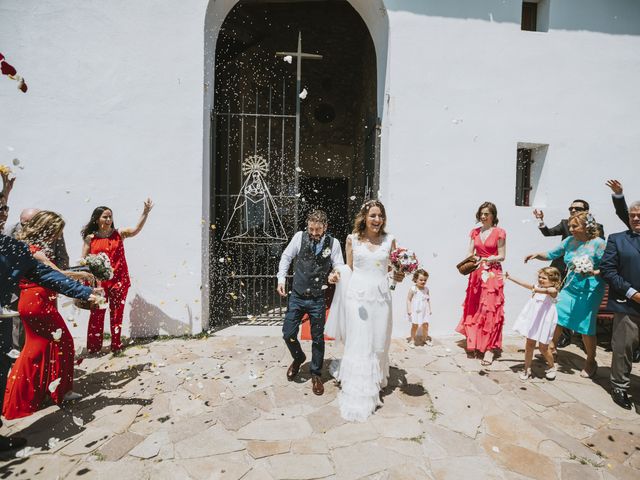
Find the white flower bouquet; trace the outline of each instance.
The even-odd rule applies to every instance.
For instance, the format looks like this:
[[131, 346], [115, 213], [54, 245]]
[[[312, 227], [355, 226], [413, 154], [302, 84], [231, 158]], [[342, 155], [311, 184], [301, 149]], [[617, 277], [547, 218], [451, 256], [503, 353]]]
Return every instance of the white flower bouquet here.
[[571, 262], [571, 268], [577, 273], [586, 274], [590, 274], [594, 271], [594, 266], [591, 260], [587, 255], [574, 257]]
[[93, 274], [97, 281], [103, 281], [113, 279], [113, 269], [107, 255], [103, 252], [102, 253], [88, 255], [80, 261], [80, 265], [88, 267], [91, 274]]

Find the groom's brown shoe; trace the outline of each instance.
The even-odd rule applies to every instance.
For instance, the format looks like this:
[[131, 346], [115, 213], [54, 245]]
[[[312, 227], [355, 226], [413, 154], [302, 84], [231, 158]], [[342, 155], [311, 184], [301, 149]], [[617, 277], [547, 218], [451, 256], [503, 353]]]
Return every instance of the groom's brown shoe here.
[[297, 374], [299, 373], [300, 367], [306, 360], [306, 356], [299, 360], [294, 360], [287, 371], [287, 377], [288, 381], [293, 381]]
[[311, 380], [312, 378], [312, 390], [314, 394], [319, 396], [324, 394], [324, 388], [322, 380], [320, 376], [316, 375], [312, 375]]

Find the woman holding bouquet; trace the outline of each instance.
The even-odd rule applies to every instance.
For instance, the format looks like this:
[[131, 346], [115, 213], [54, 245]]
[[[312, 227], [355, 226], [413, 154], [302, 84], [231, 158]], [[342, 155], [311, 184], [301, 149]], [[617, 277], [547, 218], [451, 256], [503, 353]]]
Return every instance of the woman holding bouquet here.
[[495, 351], [502, 348], [502, 333], [504, 322], [504, 298], [501, 262], [505, 261], [506, 249], [506, 232], [498, 226], [497, 208], [492, 202], [484, 202], [478, 209], [476, 213], [476, 220], [482, 224], [471, 231], [468, 255], [474, 255], [478, 268], [470, 274], [464, 303], [463, 317], [455, 330], [466, 337], [466, 349], [469, 356], [482, 356], [481, 365], [489, 365], [493, 362]]
[[597, 366], [596, 357], [596, 322], [598, 310], [605, 291], [605, 284], [600, 276], [599, 267], [605, 248], [605, 241], [599, 237], [599, 228], [593, 216], [587, 212], [580, 212], [569, 219], [568, 226], [571, 236], [567, 237], [559, 246], [547, 252], [528, 255], [525, 259], [525, 263], [532, 259], [551, 260], [562, 257], [568, 269], [565, 285], [558, 296], [557, 310], [558, 314], [558, 325], [554, 335], [553, 346], [562, 334], [562, 327], [581, 333], [587, 357], [581, 376], [591, 378], [596, 374]]
[[[113, 272], [113, 277], [109, 280], [102, 281], [100, 285], [105, 290], [105, 296], [109, 303], [111, 340], [111, 352], [115, 353], [121, 350], [121, 329], [126, 298], [130, 284], [129, 274], [124, 249], [123, 240], [137, 235], [142, 229], [153, 206], [151, 199], [147, 199], [144, 203], [143, 212], [135, 228], [128, 228], [116, 229], [113, 220], [113, 214], [110, 208], [103, 206], [95, 208], [88, 223], [82, 230], [84, 241], [82, 256], [104, 252], [109, 258]], [[103, 340], [105, 309], [92, 309], [89, 318], [87, 341], [87, 348], [90, 353], [96, 353], [101, 351]]]
[[[390, 252], [395, 248], [395, 240], [393, 236], [385, 232], [386, 216], [383, 204], [375, 199], [365, 202], [355, 219], [353, 233], [347, 237], [346, 244], [347, 265], [331, 278], [338, 284], [327, 324], [327, 334], [345, 343], [342, 361], [332, 363], [331, 373], [342, 384], [338, 398], [342, 418], [351, 421], [364, 421], [381, 405], [380, 390], [386, 386], [389, 373], [389, 350], [392, 326], [391, 310], [391, 296], [388, 277]], [[403, 281], [404, 274], [395, 274], [395, 281]]]
[[[9, 375], [3, 407], [3, 416], [8, 419], [22, 418], [37, 411], [48, 393], [56, 404], [60, 405], [63, 401], [79, 398], [72, 390], [75, 349], [72, 336], [57, 309], [57, 296], [55, 292], [23, 279], [20, 283], [21, 292], [18, 304], [18, 310], [25, 329], [25, 344]], [[60, 270], [48, 259], [56, 240], [61, 237], [65, 222], [58, 214], [48, 211], [41, 211], [25, 224], [18, 238], [28, 244], [34, 258], [56, 270]], [[61, 272], [73, 279], [83, 281], [91, 281], [94, 276], [85, 272]]]

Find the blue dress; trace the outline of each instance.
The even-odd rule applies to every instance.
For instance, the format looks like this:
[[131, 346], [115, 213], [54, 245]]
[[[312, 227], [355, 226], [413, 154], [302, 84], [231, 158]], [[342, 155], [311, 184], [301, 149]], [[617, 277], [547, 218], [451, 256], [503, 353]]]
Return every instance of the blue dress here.
[[600, 238], [593, 239], [583, 242], [576, 240], [573, 236], [569, 236], [557, 247], [547, 253], [548, 258], [552, 260], [563, 257], [568, 269], [566, 280], [563, 288], [557, 298], [558, 325], [562, 326], [581, 334], [590, 335], [595, 335], [597, 313], [605, 291], [605, 284], [601, 276], [585, 276], [572, 270], [572, 260], [577, 257], [587, 256], [594, 265], [594, 270], [599, 269], [600, 262], [604, 253], [606, 242]]

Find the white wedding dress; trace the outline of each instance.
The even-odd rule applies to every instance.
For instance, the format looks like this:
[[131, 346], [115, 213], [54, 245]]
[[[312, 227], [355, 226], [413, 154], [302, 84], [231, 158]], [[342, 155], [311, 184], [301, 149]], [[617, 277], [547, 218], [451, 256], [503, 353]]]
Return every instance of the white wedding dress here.
[[380, 389], [386, 386], [389, 373], [389, 362], [388, 355], [392, 330], [391, 299], [388, 276], [388, 265], [393, 236], [386, 234], [381, 245], [372, 251], [355, 236], [351, 235], [353, 257], [353, 272], [349, 275], [349, 267], [345, 266], [341, 272], [341, 278], [337, 286], [326, 329], [327, 334], [344, 343], [343, 359], [332, 362], [330, 369], [332, 374], [341, 384], [341, 390], [338, 395], [341, 416], [348, 421], [365, 421], [381, 403], [379, 395]]

